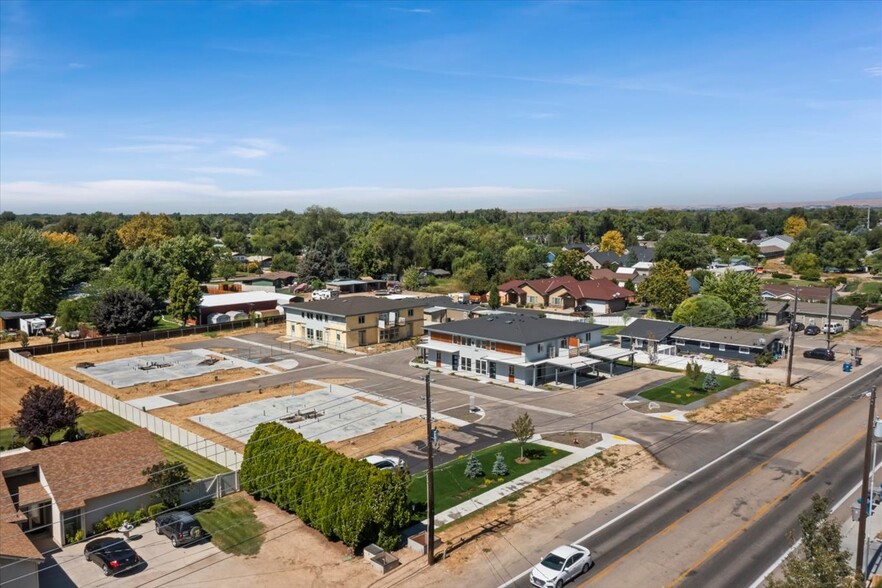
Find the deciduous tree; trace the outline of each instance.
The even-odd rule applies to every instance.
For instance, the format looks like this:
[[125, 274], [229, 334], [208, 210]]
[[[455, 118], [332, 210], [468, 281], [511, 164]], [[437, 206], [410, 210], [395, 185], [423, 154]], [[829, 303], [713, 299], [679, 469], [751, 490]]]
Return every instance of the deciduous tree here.
[[611, 251], [620, 256], [624, 254], [625, 250], [625, 244], [623, 235], [618, 230], [610, 230], [605, 232], [601, 238], [599, 247], [600, 251]]
[[675, 309], [672, 315], [672, 321], [691, 326], [702, 327], [731, 328], [735, 326], [735, 315], [728, 303], [715, 295], [698, 295], [686, 299]]
[[657, 242], [655, 260], [670, 260], [676, 262], [678, 266], [685, 270], [689, 270], [707, 266], [714, 257], [705, 237], [682, 230], [674, 230], [669, 232]]
[[556, 256], [551, 268], [551, 273], [555, 276], [571, 276], [578, 280], [585, 280], [590, 279], [592, 269], [591, 265], [584, 261], [584, 255], [580, 250], [573, 249], [562, 251]]
[[756, 321], [765, 308], [760, 291], [760, 277], [753, 273], [747, 273], [727, 271], [720, 276], [712, 275], [707, 277], [703, 283], [701, 289], [702, 294], [718, 296], [729, 305], [734, 313], [736, 325], [748, 325]]
[[78, 418], [81, 414], [81, 410], [72, 396], [68, 395], [62, 387], [53, 385], [47, 386], [36, 385], [31, 386], [19, 402], [20, 406], [19, 412], [12, 417], [10, 421], [19, 436], [24, 437], [36, 436], [45, 438], [47, 446], [52, 435], [58, 431], [74, 427]]
[[783, 230], [785, 235], [792, 237], [796, 237], [800, 233], [808, 227], [805, 218], [798, 216], [791, 216], [786, 219]]
[[202, 298], [202, 293], [200, 289], [199, 282], [189, 277], [186, 272], [181, 272], [172, 283], [169, 293], [168, 313], [185, 324], [190, 319], [196, 319], [199, 315], [199, 309]]
[[529, 414], [526, 412], [517, 418], [512, 424], [511, 429], [521, 446], [521, 459], [524, 459], [524, 447], [525, 445], [535, 433], [535, 428]]
[[152, 328], [154, 315], [153, 302], [148, 296], [138, 291], [126, 289], [106, 291], [97, 301], [93, 314], [93, 321], [100, 334], [120, 334], [142, 332]]
[[181, 504], [181, 494], [192, 482], [187, 466], [182, 461], [161, 461], [141, 471], [142, 475], [146, 476], [150, 485], [154, 488], [153, 496], [169, 508], [175, 508]]
[[656, 263], [648, 277], [638, 285], [638, 293], [644, 301], [659, 309], [666, 316], [670, 316], [680, 303], [688, 297], [689, 291], [687, 276], [681, 267], [673, 260], [663, 260]]
[[145, 212], [141, 212], [117, 230], [117, 234], [125, 249], [136, 249], [144, 245], [153, 245], [170, 238], [174, 235], [174, 223], [166, 214], [162, 213], [155, 215]]

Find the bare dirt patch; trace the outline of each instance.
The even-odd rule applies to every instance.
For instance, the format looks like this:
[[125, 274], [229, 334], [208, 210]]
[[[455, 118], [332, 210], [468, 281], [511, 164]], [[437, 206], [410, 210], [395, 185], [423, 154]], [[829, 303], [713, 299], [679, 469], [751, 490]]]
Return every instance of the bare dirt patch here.
[[[29, 346], [50, 344], [52, 342], [50, 336], [38, 336], [28, 336], [28, 342]], [[11, 339], [0, 343], [0, 348], [21, 348], [20, 338], [15, 339]]]
[[785, 405], [787, 395], [799, 389], [774, 384], [763, 384], [690, 412], [686, 416], [691, 422], [711, 424], [737, 422], [762, 417]]
[[602, 437], [600, 434], [587, 432], [559, 432], [557, 433], [542, 434], [542, 439], [575, 447], [586, 447], [602, 441]]
[[878, 345], [882, 344], [882, 327], [867, 325], [863, 325], [855, 331], [850, 331], [837, 339], [837, 342], [850, 343], [859, 343], [867, 345]]
[[362, 396], [353, 396], [353, 399], [378, 406], [386, 406], [386, 404], [382, 402]]
[[[403, 446], [416, 441], [424, 441], [426, 437], [426, 423], [424, 419], [415, 418], [399, 422], [392, 422], [367, 434], [342, 441], [328, 443], [325, 445], [350, 457], [358, 458]], [[442, 421], [436, 421], [436, 427], [440, 431], [452, 429], [452, 425]]]
[[218, 412], [244, 404], [268, 398], [275, 398], [293, 395], [302, 395], [319, 388], [319, 386], [301, 381], [294, 383], [293, 387], [289, 384], [263, 389], [259, 391], [250, 391], [206, 400], [185, 405], [174, 406], [153, 410], [151, 414], [205, 437], [210, 438], [225, 446], [235, 450], [244, 450], [244, 443], [223, 435], [212, 429], [191, 421], [189, 417], [210, 413]]
[[412, 339], [396, 342], [375, 344], [356, 348], [359, 351], [370, 355], [405, 349], [415, 349], [415, 345], [418, 343], [418, 339]]
[[363, 378], [323, 378], [319, 381], [325, 382], [331, 384], [342, 385], [346, 385], [355, 384], [363, 381]]
[[[474, 515], [440, 530], [437, 535], [445, 542], [438, 555], [446, 551], [448, 557], [431, 568], [427, 567], [424, 558], [411, 562], [377, 581], [375, 586], [392, 586], [408, 577], [408, 585], [434, 586], [469, 585], [474, 578], [483, 578], [495, 573], [496, 585], [510, 578], [510, 574], [521, 570], [542, 556], [547, 548], [547, 537], [553, 537], [600, 511], [611, 506], [633, 491], [646, 486], [667, 472], [652, 456], [638, 446], [618, 446], [565, 470]], [[488, 566], [488, 554], [492, 554], [493, 567]]]
[[[51, 386], [52, 384], [14, 365], [10, 361], [5, 361], [0, 366], [0, 428], [11, 426], [10, 419], [18, 412], [20, 400], [30, 387], [36, 385]], [[77, 403], [84, 412], [98, 410], [98, 407], [78, 397], [74, 397]]]

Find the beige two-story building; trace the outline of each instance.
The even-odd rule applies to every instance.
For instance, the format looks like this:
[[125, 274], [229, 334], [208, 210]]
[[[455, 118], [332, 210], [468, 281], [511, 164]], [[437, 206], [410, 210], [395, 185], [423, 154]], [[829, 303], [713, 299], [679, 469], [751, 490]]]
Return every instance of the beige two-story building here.
[[330, 300], [321, 300], [285, 305], [287, 335], [295, 340], [340, 349], [348, 349], [367, 345], [404, 340], [423, 335], [424, 311], [424, 302], [417, 298], [389, 299], [366, 296], [352, 296]]

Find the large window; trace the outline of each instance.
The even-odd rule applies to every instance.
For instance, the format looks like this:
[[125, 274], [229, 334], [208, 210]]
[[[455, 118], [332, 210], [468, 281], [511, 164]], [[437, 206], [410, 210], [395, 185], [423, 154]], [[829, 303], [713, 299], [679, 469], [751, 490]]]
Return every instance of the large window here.
[[365, 324], [366, 320], [366, 318], [364, 315], [360, 315], [358, 318], [358, 324]]
[[70, 543], [78, 531], [82, 529], [82, 509], [75, 509], [62, 513], [64, 529], [65, 544]]
[[710, 343], [706, 342], [700, 342], [700, 348], [703, 349], [710, 349]]
[[739, 347], [739, 354], [743, 354], [748, 355], [750, 354], [750, 349], [747, 347]]
[[464, 357], [463, 359], [462, 357], [462, 369], [465, 371], [472, 371], [472, 362], [471, 358]]

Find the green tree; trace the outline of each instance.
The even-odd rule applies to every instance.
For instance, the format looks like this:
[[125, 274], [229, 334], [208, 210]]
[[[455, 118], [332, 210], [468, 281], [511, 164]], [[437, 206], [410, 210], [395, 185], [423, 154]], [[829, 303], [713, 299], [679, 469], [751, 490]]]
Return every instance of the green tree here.
[[842, 234], [838, 234], [832, 240], [825, 242], [821, 248], [820, 256], [828, 265], [848, 270], [857, 268], [861, 266], [861, 261], [865, 252], [865, 248], [863, 239], [849, 235]]
[[455, 276], [463, 289], [474, 294], [482, 294], [488, 291], [489, 287], [489, 282], [486, 269], [483, 264], [479, 262], [475, 262], [459, 272]]
[[545, 262], [545, 253], [538, 247], [522, 244], [518, 244], [509, 248], [505, 253], [503, 257], [503, 261], [505, 268], [505, 274], [512, 279], [528, 279], [531, 273], [538, 268], [544, 269], [543, 265]]
[[199, 282], [189, 277], [186, 272], [181, 272], [172, 283], [169, 293], [168, 313], [185, 324], [190, 319], [196, 319], [199, 315], [199, 309], [202, 298], [202, 293], [200, 287]]
[[718, 296], [730, 306], [735, 315], [736, 325], [749, 325], [756, 321], [764, 309], [764, 302], [761, 295], [760, 280], [759, 276], [753, 273], [745, 273], [728, 271], [719, 276], [713, 275], [707, 277], [701, 287], [701, 294]]
[[571, 276], [578, 280], [585, 280], [590, 279], [592, 267], [588, 263], [584, 261], [584, 254], [577, 249], [561, 251], [555, 258], [551, 268], [551, 273], [555, 276], [559, 277], [564, 276]]
[[882, 273], [882, 252], [879, 252], [867, 257], [865, 261], [868, 270], [871, 274], [876, 275]]
[[519, 443], [521, 447], [521, 459], [524, 459], [524, 446], [536, 432], [531, 418], [527, 412], [526, 412], [517, 418], [512, 424], [511, 429]]
[[623, 234], [616, 230], [608, 230], [601, 237], [599, 248], [600, 251], [611, 251], [620, 256], [624, 254], [625, 250], [625, 244]]
[[23, 257], [0, 262], [0, 308], [11, 310], [41, 313], [53, 311], [59, 297], [59, 290], [53, 278], [53, 265], [45, 259], [38, 257]]
[[685, 270], [689, 270], [707, 266], [714, 257], [705, 237], [681, 230], [674, 230], [669, 232], [657, 242], [655, 258], [656, 261], [669, 260], [676, 262], [678, 266]]
[[799, 274], [802, 274], [806, 272], [820, 271], [820, 262], [816, 254], [808, 252], [803, 252], [794, 256], [790, 264], [793, 271]]
[[806, 221], [803, 217], [795, 216], [791, 216], [786, 219], [783, 230], [784, 234], [791, 237], [795, 237], [808, 227]]
[[680, 303], [688, 297], [689, 293], [688, 283], [686, 274], [674, 260], [663, 260], [654, 264], [652, 271], [649, 275], [638, 287], [638, 293], [644, 301], [659, 309], [666, 316], [670, 316]]
[[453, 262], [469, 251], [474, 251], [477, 238], [473, 231], [454, 222], [445, 222], [435, 221], [425, 225], [417, 231], [414, 241], [414, 252], [417, 263], [425, 267], [441, 268], [453, 271]]
[[93, 311], [93, 321], [100, 334], [122, 334], [146, 331], [152, 327], [154, 314], [153, 307], [153, 301], [143, 293], [135, 290], [122, 289], [106, 291], [98, 300]]
[[214, 267], [214, 275], [227, 280], [235, 276], [239, 269], [239, 265], [230, 253], [225, 253], [216, 259]]
[[215, 258], [213, 243], [207, 238], [199, 235], [180, 236], [165, 240], [156, 247], [160, 258], [164, 260], [168, 275], [173, 278], [183, 269], [190, 277], [200, 282], [208, 281], [211, 277]]
[[168, 507], [175, 508], [181, 504], [181, 493], [193, 483], [187, 467], [182, 461], [161, 461], [141, 471], [142, 475], [146, 476], [150, 485], [154, 488], [153, 496]]
[[735, 315], [730, 305], [717, 296], [709, 295], [698, 295], [686, 299], [673, 311], [672, 320], [685, 325], [700, 327], [731, 328], [735, 326]]
[[136, 249], [144, 245], [153, 245], [172, 237], [174, 233], [174, 223], [168, 216], [163, 213], [155, 215], [145, 212], [141, 212], [117, 230], [117, 234], [124, 247], [131, 250]]
[[483, 466], [473, 452], [471, 452], [466, 461], [465, 476], [470, 479], [480, 478], [484, 476]]
[[509, 475], [509, 469], [505, 461], [503, 453], [500, 450], [496, 455], [494, 463], [492, 467], [492, 473], [494, 476], [503, 477]]
[[298, 263], [296, 256], [291, 253], [286, 251], [282, 251], [273, 256], [271, 264], [271, 271], [283, 271], [296, 272]]
[[710, 372], [705, 376], [702, 387], [705, 392], [711, 393], [716, 391], [719, 387], [719, 382], [717, 377], [714, 372]]
[[501, 304], [499, 292], [499, 283], [495, 278], [491, 281], [490, 285], [488, 301], [488, 306], [492, 309], [498, 309]]
[[77, 330], [80, 323], [84, 323], [89, 321], [91, 315], [93, 304], [93, 300], [89, 297], [85, 297], [77, 299], [63, 300], [58, 304], [56, 311], [56, 325], [61, 331], [66, 332]]
[[699, 380], [701, 379], [702, 373], [700, 365], [693, 361], [689, 361], [685, 369], [685, 376], [689, 381], [691, 387], [695, 388], [698, 384]]
[[420, 286], [419, 269], [415, 266], [412, 265], [404, 270], [401, 278], [401, 282], [404, 289], [411, 290], [417, 290]]
[[850, 554], [842, 545], [842, 535], [839, 523], [831, 518], [829, 498], [815, 494], [809, 507], [800, 514], [799, 520], [802, 541], [800, 547], [786, 559], [782, 567], [783, 579], [772, 579], [766, 584], [767, 588], [858, 588], [864, 586], [863, 578], [854, 571], [850, 564]]

